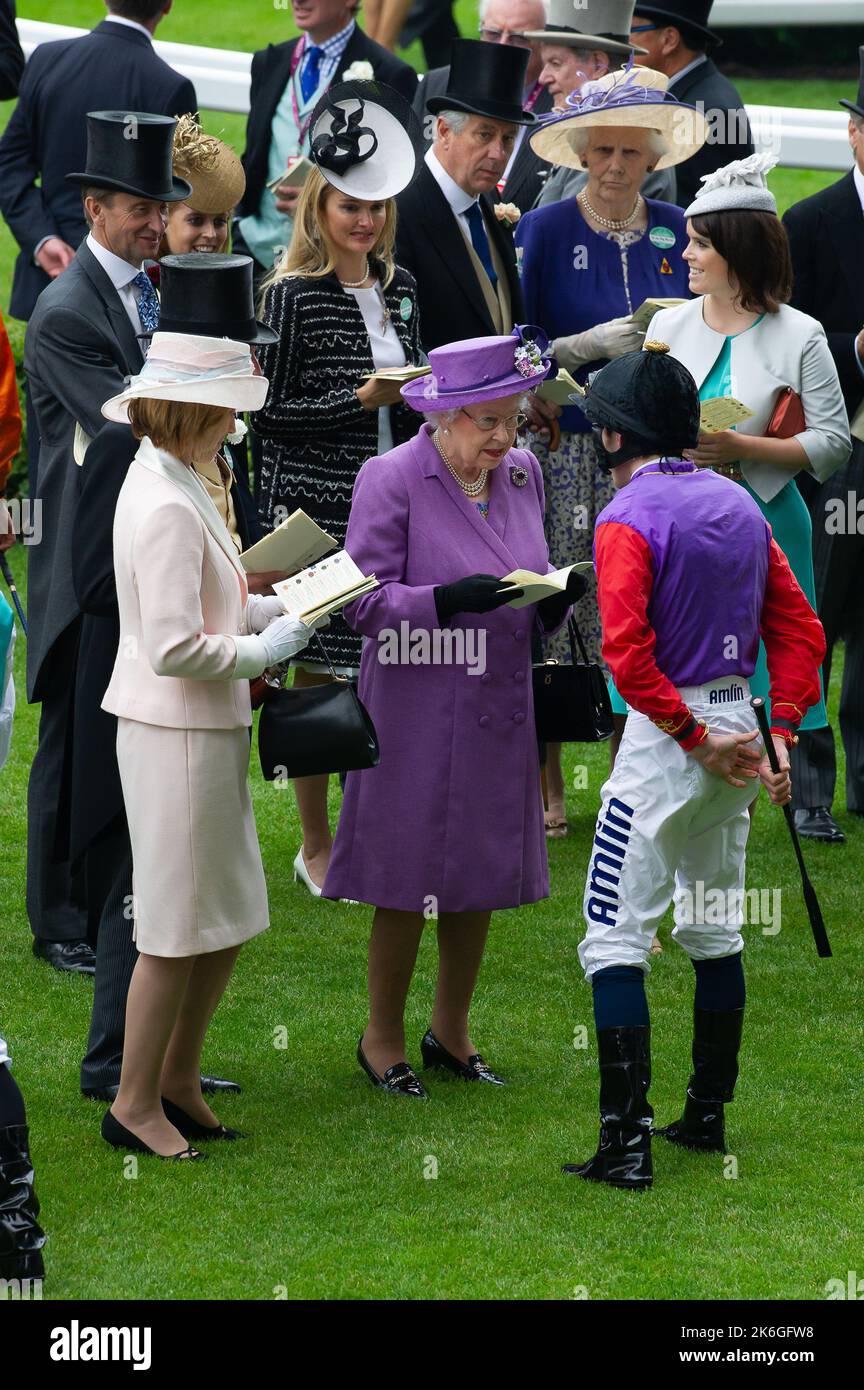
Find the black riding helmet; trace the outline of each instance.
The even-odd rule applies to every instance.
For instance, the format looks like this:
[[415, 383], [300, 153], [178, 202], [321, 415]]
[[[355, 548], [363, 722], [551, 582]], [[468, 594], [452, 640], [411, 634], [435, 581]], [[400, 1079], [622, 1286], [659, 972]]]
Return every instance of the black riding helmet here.
[[580, 402], [582, 410], [596, 428], [605, 427], [625, 435], [625, 445], [613, 455], [607, 452], [608, 468], [612, 468], [650, 450], [666, 457], [680, 457], [683, 451], [698, 446], [700, 427], [700, 405], [696, 383], [687, 369], [670, 354], [668, 344], [649, 339], [641, 350], [619, 357], [589, 377], [586, 395]]

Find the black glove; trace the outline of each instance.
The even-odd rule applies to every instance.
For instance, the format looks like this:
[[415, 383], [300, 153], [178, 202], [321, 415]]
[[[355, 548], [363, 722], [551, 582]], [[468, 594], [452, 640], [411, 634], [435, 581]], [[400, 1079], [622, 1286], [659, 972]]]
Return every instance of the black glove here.
[[444, 626], [457, 612], [486, 613], [494, 610], [522, 594], [522, 589], [512, 589], [505, 584], [505, 592], [501, 592], [503, 580], [492, 575], [476, 574], [451, 584], [434, 587], [433, 593], [439, 622]]
[[537, 612], [545, 630], [550, 630], [558, 626], [564, 619], [570, 606], [581, 598], [587, 590], [587, 580], [584, 573], [575, 571], [569, 575], [565, 591], [560, 595], [553, 595], [537, 603]]

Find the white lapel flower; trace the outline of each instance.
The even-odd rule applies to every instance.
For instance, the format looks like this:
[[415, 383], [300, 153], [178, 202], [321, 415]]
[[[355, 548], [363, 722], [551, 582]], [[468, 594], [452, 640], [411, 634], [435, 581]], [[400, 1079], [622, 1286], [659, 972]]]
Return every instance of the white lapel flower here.
[[239, 417], [235, 417], [233, 431], [226, 436], [228, 442], [234, 445], [240, 444], [248, 432], [248, 428], [244, 420]]
[[521, 217], [521, 211], [516, 205], [512, 203], [496, 203], [494, 206], [494, 213], [499, 222], [511, 228], [516, 225]]
[[342, 74], [342, 81], [368, 81], [374, 79], [374, 70], [372, 65], [369, 61], [361, 60], [355, 60]]

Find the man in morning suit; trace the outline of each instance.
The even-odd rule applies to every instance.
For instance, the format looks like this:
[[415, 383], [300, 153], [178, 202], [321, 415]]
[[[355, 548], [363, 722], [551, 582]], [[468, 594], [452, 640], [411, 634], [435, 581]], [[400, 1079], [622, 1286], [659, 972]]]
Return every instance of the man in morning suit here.
[[706, 26], [714, 0], [665, 0], [658, 5], [637, 0], [631, 32], [631, 40], [648, 52], [639, 62], [668, 75], [670, 96], [704, 111], [709, 131], [706, 142], [696, 154], [676, 166], [677, 204], [687, 208], [701, 188], [701, 178], [734, 160], [744, 158], [754, 153], [749, 124], [741, 97], [730, 81], [722, 75], [708, 53], [723, 42]]
[[509, 333], [524, 313], [511, 232], [503, 229], [495, 216], [492, 196], [514, 150], [519, 125], [534, 126], [537, 117], [523, 111], [522, 102], [528, 50], [510, 45], [458, 39], [453, 45], [448, 88], [442, 95], [428, 99], [427, 110], [437, 118], [435, 140], [416, 179], [398, 198], [396, 261], [413, 274], [417, 282], [421, 337], [426, 350], [461, 339]]
[[15, 0], [0, 0], [0, 100], [11, 100], [18, 94], [20, 81], [25, 67], [25, 58], [17, 33]]
[[189, 183], [172, 177], [174, 119], [149, 113], [108, 111], [88, 114], [86, 169], [66, 176], [77, 185], [90, 231], [66, 270], [40, 294], [26, 333], [24, 363], [42, 445], [35, 502], [41, 513], [42, 540], [28, 549], [29, 632], [27, 654], [27, 691], [30, 702], [41, 702], [39, 740], [28, 787], [27, 908], [34, 939], [33, 951], [59, 969], [93, 973], [94, 957], [87, 940], [87, 916], [64, 849], [69, 827], [62, 824], [60, 795], [72, 712], [71, 702], [81, 617], [72, 585], [70, 543], [77, 486], [77, 466], [89, 441], [103, 425], [101, 407], [144, 362], [138, 337], [158, 324], [158, 297], [142, 266], [145, 259], [156, 257], [167, 220], [167, 203], [182, 200], [192, 191]]
[[[858, 100], [840, 102], [849, 112], [849, 136], [854, 156], [854, 168], [836, 183], [790, 208], [783, 219], [790, 241], [794, 273], [792, 305], [821, 321], [836, 365], [850, 422], [864, 404], [864, 87], [864, 50], [861, 46]], [[864, 522], [859, 501], [864, 495], [864, 441], [853, 436], [853, 451], [848, 464], [820, 486], [803, 473], [798, 480], [811, 511], [817, 606], [828, 644], [822, 675], [827, 696], [833, 644], [845, 636], [845, 660], [839, 710], [840, 730], [846, 757], [846, 805], [851, 813], [864, 817]], [[828, 728], [802, 733], [792, 756], [795, 820], [799, 835], [840, 844], [845, 838], [831, 815], [836, 775], [834, 732]], [[853, 494], [853, 520], [850, 526], [849, 494]]]
[[[75, 682], [71, 751], [65, 769], [64, 802], [68, 800], [70, 861], [84, 865], [91, 932], [97, 939], [95, 987], [87, 1050], [80, 1069], [81, 1092], [89, 1098], [113, 1100], [119, 1082], [123, 1051], [126, 1001], [137, 954], [132, 935], [132, 855], [115, 747], [117, 719], [102, 709], [102, 701], [116, 661], [120, 632], [113, 558], [112, 532], [118, 496], [140, 444], [128, 424], [105, 423], [88, 447], [82, 467], [77, 470], [78, 496], [74, 506], [71, 545], [72, 579], [82, 618]], [[275, 340], [274, 332], [254, 321], [252, 261], [239, 255], [194, 254], [164, 257], [160, 264], [160, 327], [163, 332], [201, 334], [257, 343]], [[232, 470], [227, 448], [223, 459], [214, 461], [219, 468], [198, 473], [240, 551], [262, 537], [263, 527], [243, 478], [244, 469]], [[214, 1077], [202, 1077], [202, 1090], [208, 1093], [240, 1088]], [[250, 592], [268, 592], [273, 575], [249, 575]]]
[[[542, 29], [546, 17], [542, 0], [480, 0], [480, 39], [486, 42], [526, 47], [529, 57], [524, 82], [522, 109], [540, 116], [552, 109], [553, 98], [549, 88], [540, 81], [541, 63], [539, 44], [524, 38], [525, 31]], [[520, 127], [516, 145], [503, 177], [502, 199], [525, 211], [534, 206], [550, 168], [531, 148], [526, 127]], [[426, 100], [440, 96], [447, 90], [450, 69], [448, 65], [430, 70], [418, 85], [413, 105], [424, 132], [427, 145], [432, 143], [435, 132], [435, 119], [426, 113]]]
[[[172, 7], [173, 0], [106, 0], [109, 16], [88, 35], [38, 45], [31, 57], [21, 83], [19, 100], [0, 141], [0, 211], [20, 248], [15, 266], [9, 311], [16, 319], [29, 320], [40, 292], [67, 268], [87, 232], [79, 191], [64, 178], [70, 170], [83, 168], [86, 155], [86, 112], [104, 109], [129, 111], [142, 110], [174, 117], [198, 110], [194, 85], [156, 55], [151, 37], [161, 19]], [[39, 437], [28, 398], [28, 464], [31, 495], [35, 493]]]
[[414, 69], [366, 36], [354, 21], [359, 0], [291, 0], [294, 21], [302, 32], [299, 37], [256, 52], [252, 60], [250, 104], [243, 161], [248, 183], [235, 226], [234, 249], [252, 254], [259, 277], [272, 268], [275, 259], [290, 240], [293, 216], [300, 189], [286, 184], [268, 188], [297, 156], [309, 153], [309, 127], [316, 104], [332, 84], [343, 80], [348, 69], [355, 68], [354, 76], [375, 78], [399, 91], [409, 102], [413, 97], [417, 80]]

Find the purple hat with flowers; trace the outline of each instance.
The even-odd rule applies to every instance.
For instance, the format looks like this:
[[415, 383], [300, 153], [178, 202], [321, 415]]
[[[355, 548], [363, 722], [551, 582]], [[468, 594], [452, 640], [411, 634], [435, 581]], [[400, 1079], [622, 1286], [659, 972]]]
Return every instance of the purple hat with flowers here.
[[537, 386], [548, 375], [552, 364], [546, 353], [549, 346], [548, 336], [538, 326], [517, 325], [510, 335], [478, 337], [444, 345], [429, 351], [430, 373], [418, 378], [402, 387], [401, 394], [406, 403], [419, 412], [459, 408], [472, 403], [497, 400]]

